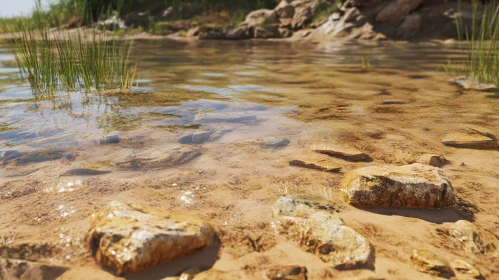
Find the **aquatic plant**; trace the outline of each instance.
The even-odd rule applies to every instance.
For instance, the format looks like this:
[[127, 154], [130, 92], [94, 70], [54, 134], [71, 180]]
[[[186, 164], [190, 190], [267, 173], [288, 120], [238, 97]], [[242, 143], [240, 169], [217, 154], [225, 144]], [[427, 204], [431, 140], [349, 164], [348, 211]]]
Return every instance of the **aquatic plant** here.
[[472, 8], [472, 18], [471, 29], [464, 25], [463, 21], [457, 18], [456, 22], [459, 39], [461, 43], [461, 50], [464, 57], [461, 64], [452, 66], [452, 62], [443, 68], [455, 72], [466, 77], [466, 79], [482, 84], [493, 84], [499, 87], [499, 52], [498, 48], [499, 38], [499, 23], [498, 19], [499, 11], [499, 6], [497, 1], [493, 0], [483, 5], [483, 10], [478, 0], [473, 0], [471, 4]]
[[371, 58], [367, 56], [363, 56], [362, 59], [361, 64], [362, 62], [362, 69], [367, 70], [371, 69], [372, 68], [371, 59]]
[[51, 33], [46, 22], [34, 19], [38, 28], [34, 29], [29, 25], [21, 25], [13, 35], [16, 47], [15, 56], [22, 77], [26, 79], [35, 93], [45, 95], [50, 95], [59, 90], [69, 91], [82, 90], [87, 91], [98, 90], [117, 90], [124, 91], [131, 88], [135, 79], [136, 67], [129, 65], [129, 57], [133, 42], [123, 43], [118, 41], [113, 34], [90, 31], [86, 33], [77, 29], [75, 33], [64, 32], [58, 33]]

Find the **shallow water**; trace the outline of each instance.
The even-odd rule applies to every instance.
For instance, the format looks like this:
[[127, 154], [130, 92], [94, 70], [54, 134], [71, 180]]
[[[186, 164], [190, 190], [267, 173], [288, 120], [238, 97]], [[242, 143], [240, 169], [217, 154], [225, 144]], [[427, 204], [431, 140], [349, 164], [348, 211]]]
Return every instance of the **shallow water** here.
[[[457, 46], [433, 43], [361, 45], [357, 44], [255, 41], [228, 42], [224, 41], [137, 41], [131, 59], [138, 64], [138, 86], [127, 94], [57, 93], [54, 99], [46, 100], [33, 96], [28, 84], [21, 80], [13, 62], [12, 48], [7, 44], [0, 45], [0, 200], [4, 214], [0, 218], [0, 232], [5, 240], [26, 239], [55, 240], [68, 246], [63, 256], [53, 256], [59, 262], [81, 262], [91, 257], [75, 247], [88, 228], [87, 217], [110, 200], [138, 201], [153, 206], [201, 217], [224, 229], [245, 228], [266, 235], [271, 217], [269, 207], [281, 194], [307, 194], [335, 200], [342, 175], [290, 167], [289, 160], [312, 156], [309, 145], [319, 142], [336, 143], [354, 147], [372, 155], [373, 163], [353, 163], [332, 159], [345, 172], [368, 165], [409, 163], [408, 157], [423, 153], [445, 154], [452, 164], [443, 168], [457, 188], [482, 209], [478, 221], [481, 226], [492, 232], [499, 229], [492, 221], [498, 210], [487, 193], [495, 192], [499, 181], [499, 151], [460, 150], [443, 146], [440, 141], [443, 134], [467, 125], [484, 126], [499, 136], [499, 96], [493, 92], [465, 91], [449, 82], [450, 76], [439, 69], [450, 58], [459, 55]], [[405, 261], [392, 256], [429, 244], [438, 224], [458, 220], [460, 213], [392, 212], [387, 214], [351, 209], [339, 214], [346, 222], [367, 236], [382, 251], [377, 271], [386, 276], [393, 267], [407, 267]], [[288, 251], [267, 253], [281, 264], [292, 263], [294, 255], [303, 259], [312, 275], [323, 275], [324, 264], [310, 259], [290, 247]], [[250, 262], [222, 257], [229, 268], [236, 265], [245, 266]], [[362, 57], [369, 57], [373, 66], [369, 71], [361, 68]], [[403, 268], [399, 274], [424, 278], [420, 273]], [[392, 234], [384, 236], [366, 229], [367, 225]], [[228, 241], [227, 247], [238, 247]], [[399, 240], [412, 240], [400, 245]]]

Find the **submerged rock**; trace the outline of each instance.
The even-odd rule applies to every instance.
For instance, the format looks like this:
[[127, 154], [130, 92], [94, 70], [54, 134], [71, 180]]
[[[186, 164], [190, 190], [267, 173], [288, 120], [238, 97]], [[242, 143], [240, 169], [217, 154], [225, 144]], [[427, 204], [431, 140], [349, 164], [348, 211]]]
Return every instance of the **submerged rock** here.
[[413, 249], [412, 253], [410, 258], [415, 268], [422, 272], [430, 274], [435, 276], [448, 278], [454, 275], [454, 274], [447, 261], [441, 258], [434, 253], [426, 249]]
[[289, 165], [311, 169], [328, 172], [340, 172], [342, 168], [343, 167], [335, 166], [328, 161], [324, 159], [320, 159], [316, 158], [317, 159], [305, 159], [307, 160], [297, 159], [289, 161]]
[[119, 161], [114, 164], [122, 168], [141, 169], [157, 170], [161, 169], [170, 168], [174, 166], [186, 164], [191, 162], [197, 158], [202, 155], [202, 149], [197, 147], [183, 147], [183, 148], [166, 151], [146, 151], [129, 159], [123, 161]]
[[14, 160], [23, 156], [24, 154], [18, 151], [14, 150], [10, 150], [0, 153], [0, 161], [1, 161], [5, 164], [11, 161], [12, 160]]
[[424, 154], [417, 158], [416, 162], [422, 164], [428, 165], [436, 167], [440, 167], [444, 166], [447, 162], [447, 160], [442, 156], [434, 154]]
[[276, 231], [284, 234], [288, 237], [300, 243], [300, 244], [305, 251], [315, 254], [326, 263], [335, 268], [340, 269], [353, 269], [363, 267], [372, 268], [374, 261], [374, 250], [369, 241], [361, 235], [352, 229], [346, 226], [340, 218], [334, 216], [329, 211], [319, 209], [308, 204], [306, 200], [301, 200], [288, 197], [282, 197], [277, 200], [273, 207]]
[[267, 270], [266, 275], [269, 280], [307, 280], [307, 271], [306, 267], [302, 266], [276, 266], [278, 267], [273, 267]]
[[210, 140], [210, 138], [214, 135], [215, 131], [207, 131], [203, 132], [198, 132], [185, 135], [181, 137], [179, 142], [182, 144], [201, 144], [206, 142]]
[[458, 277], [458, 279], [484, 279], [482, 275], [479, 270], [472, 265], [464, 261], [456, 259], [456, 260], [451, 261], [450, 265], [454, 270]]
[[495, 136], [489, 132], [483, 129], [473, 128], [468, 128], [460, 131], [447, 134], [443, 137], [442, 142], [444, 145], [449, 146], [460, 148], [483, 149], [494, 149], [498, 148], [497, 140]]
[[86, 238], [86, 245], [92, 252], [99, 263], [113, 269], [117, 275], [140, 272], [155, 266], [193, 253], [198, 250], [207, 246], [213, 241], [215, 234], [212, 227], [205, 222], [191, 218], [182, 217], [135, 203], [123, 203], [114, 201], [91, 217], [91, 226]]
[[116, 144], [120, 142], [120, 137], [117, 135], [111, 135], [99, 140], [99, 144], [101, 145]]
[[280, 138], [271, 137], [263, 139], [263, 140], [260, 146], [261, 148], [268, 149], [278, 149], [283, 148], [289, 145], [290, 144], [290, 140], [286, 138]]
[[492, 236], [487, 234], [485, 235], [481, 233], [477, 230], [476, 226], [470, 222], [465, 220], [460, 220], [453, 224], [448, 231], [450, 236], [456, 239], [456, 240], [461, 246], [464, 251], [475, 254], [480, 255], [486, 255], [490, 253], [497, 252], [499, 248], [499, 244], [497, 240]]
[[334, 146], [335, 145], [320, 144], [322, 145], [312, 145], [312, 151], [323, 154], [354, 162], [365, 162], [372, 161], [372, 158], [367, 154], [361, 152], [354, 149]]
[[93, 176], [111, 173], [111, 171], [106, 171], [90, 169], [80, 168], [82, 169], [72, 169], [67, 171], [60, 176]]
[[443, 173], [440, 169], [433, 167], [416, 163], [404, 166], [374, 166], [362, 168], [353, 171], [346, 175], [341, 184], [345, 196], [348, 203], [354, 206], [361, 207], [378, 207], [387, 208], [391, 207], [400, 208], [436, 208], [453, 206], [456, 202], [456, 198], [450, 181]]

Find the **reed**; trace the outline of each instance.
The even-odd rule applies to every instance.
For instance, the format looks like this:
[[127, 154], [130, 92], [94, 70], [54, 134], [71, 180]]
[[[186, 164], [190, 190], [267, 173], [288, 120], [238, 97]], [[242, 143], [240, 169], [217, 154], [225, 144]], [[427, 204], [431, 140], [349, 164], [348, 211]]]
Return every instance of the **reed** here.
[[129, 64], [129, 57], [133, 44], [132, 40], [127, 43], [119, 42], [113, 34], [88, 31], [89, 33], [79, 30], [73, 33], [66, 32], [54, 33], [50, 32], [47, 23], [34, 17], [37, 25], [36, 30], [29, 25], [21, 25], [13, 35], [16, 47], [15, 56], [22, 77], [27, 80], [35, 93], [45, 95], [53, 95], [55, 91], [88, 91], [118, 90], [124, 92], [132, 87], [135, 79], [136, 67]]
[[471, 27], [465, 26], [462, 20], [458, 18], [456, 21], [458, 36], [461, 43], [461, 49], [463, 56], [462, 62], [457, 65], [448, 64], [445, 68], [450, 69], [460, 75], [473, 82], [481, 84], [492, 84], [499, 87], [499, 53], [498, 49], [499, 37], [499, 23], [498, 19], [499, 11], [499, 6], [497, 0], [493, 0], [483, 5], [477, 0], [473, 0], [471, 4], [472, 6], [472, 20]]

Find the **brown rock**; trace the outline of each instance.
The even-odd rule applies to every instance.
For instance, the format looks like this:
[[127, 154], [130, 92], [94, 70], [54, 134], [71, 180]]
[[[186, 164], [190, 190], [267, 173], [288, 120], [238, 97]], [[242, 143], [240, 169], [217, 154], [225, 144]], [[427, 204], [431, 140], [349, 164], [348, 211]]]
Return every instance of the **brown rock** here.
[[374, 166], [357, 169], [347, 174], [341, 184], [346, 199], [349, 204], [359, 207], [380, 207], [387, 208], [391, 207], [400, 208], [436, 208], [452, 206], [456, 203], [456, 200], [452, 186], [449, 180], [440, 169], [433, 167], [416, 163], [416, 164], [401, 166]]
[[287, 2], [289, 1], [285, 0], [282, 0], [279, 4], [274, 10], [279, 18], [293, 18], [294, 14], [295, 14], [295, 10], [294, 6]]
[[392, 22], [396, 23], [399, 22], [407, 16], [408, 16], [410, 12], [417, 8], [422, 2], [424, 0], [394, 0], [380, 11], [377, 16], [376, 19], [377, 22]]
[[273, 267], [268, 270], [267, 271], [266, 275], [268, 279], [273, 280], [307, 280], [307, 271], [306, 267], [298, 266], [276, 266], [278, 267]]
[[246, 25], [252, 27], [254, 27], [262, 25], [267, 22], [272, 22], [276, 21], [277, 17], [276, 12], [272, 10], [265, 9], [261, 9], [252, 12], [247, 15], [244, 22], [240, 25]]
[[305, 200], [301, 200], [288, 197], [281, 197], [275, 202], [273, 209], [275, 220], [276, 231], [283, 234], [299, 243], [305, 251], [316, 255], [329, 265], [337, 269], [354, 269], [362, 267], [372, 268], [374, 261], [374, 250], [369, 241], [354, 230], [346, 226], [340, 218], [334, 216], [329, 212], [327, 207], [313, 207], [314, 201], [311, 203]]
[[87, 248], [91, 250], [99, 263], [111, 268], [119, 275], [126, 273], [135, 273], [143, 271], [163, 263], [191, 254], [200, 249], [209, 245], [214, 237], [214, 232], [211, 226], [202, 221], [190, 218], [182, 217], [134, 203], [123, 203], [114, 201], [97, 213], [91, 216], [91, 226], [86, 238]]
[[354, 149], [341, 147], [333, 145], [323, 144], [319, 144], [321, 145], [316, 145], [312, 146], [312, 151], [319, 153], [328, 155], [334, 157], [340, 158], [348, 161], [357, 162], [364, 161], [364, 162], [372, 160], [370, 156]]
[[299, 159], [291, 160], [289, 163], [290, 166], [294, 166], [323, 171], [328, 172], [340, 172], [342, 168], [337, 166], [331, 165], [331, 164], [328, 160], [317, 158], [313, 159], [307, 159], [303, 160]]
[[419, 163], [436, 167], [440, 167], [444, 166], [447, 162], [447, 160], [445, 158], [445, 157], [434, 154], [423, 154], [425, 155], [421, 155], [416, 161], [418, 163]]
[[497, 252], [499, 248], [498, 242], [492, 235], [480, 233], [477, 229], [475, 225], [468, 221], [464, 220], [460, 220], [455, 223], [450, 227], [449, 231], [449, 235], [457, 240], [461, 245], [463, 250], [470, 253], [476, 254], [487, 255], [487, 254]]
[[404, 18], [404, 19], [399, 27], [398, 26], [397, 33], [397, 37], [401, 39], [406, 40], [412, 37], [416, 34], [417, 34], [420, 28], [422, 20], [420, 15], [417, 13], [413, 13]]
[[455, 260], [451, 261], [450, 265], [452, 267], [460, 280], [471, 279], [484, 279], [482, 275], [479, 270], [470, 264], [464, 261], [455, 259], [457, 260]]
[[483, 149], [494, 149], [498, 148], [496, 137], [489, 132], [485, 130], [476, 128], [467, 128], [469, 129], [464, 129], [458, 132], [449, 133], [443, 137], [442, 142], [445, 145], [460, 148]]
[[446, 260], [443, 259], [434, 253], [426, 249], [413, 249], [412, 253], [410, 258], [415, 268], [422, 272], [441, 277], [449, 277], [453, 275], [452, 270]]

